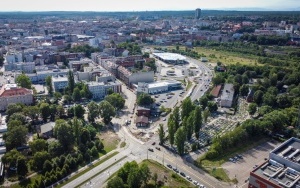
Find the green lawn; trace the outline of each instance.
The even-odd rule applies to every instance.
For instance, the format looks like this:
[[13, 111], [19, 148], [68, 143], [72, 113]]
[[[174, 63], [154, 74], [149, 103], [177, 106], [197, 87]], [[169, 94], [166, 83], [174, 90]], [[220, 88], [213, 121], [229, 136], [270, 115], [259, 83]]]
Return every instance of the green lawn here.
[[259, 139], [259, 141], [255, 142], [250, 142], [246, 145], [234, 148], [226, 153], [224, 155], [212, 160], [206, 159], [204, 155], [195, 161], [195, 165], [201, 168], [214, 177], [222, 181], [227, 182], [237, 182], [237, 180], [235, 179], [230, 179], [224, 170], [221, 166], [224, 163], [231, 157], [235, 156], [237, 154], [242, 153], [265, 142], [269, 140], [270, 139], [262, 138], [264, 139]]
[[122, 142], [120, 145], [121, 149], [122, 148], [126, 146], [126, 142]]
[[186, 91], [187, 91], [192, 87], [192, 83], [189, 79], [188, 81], [188, 85], [187, 83]]

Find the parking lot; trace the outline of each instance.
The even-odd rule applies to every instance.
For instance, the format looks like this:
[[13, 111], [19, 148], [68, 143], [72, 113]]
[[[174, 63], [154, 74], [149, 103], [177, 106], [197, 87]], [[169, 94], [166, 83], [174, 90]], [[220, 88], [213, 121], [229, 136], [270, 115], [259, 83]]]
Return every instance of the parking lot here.
[[174, 106], [180, 99], [184, 94], [184, 87], [183, 89], [170, 91], [171, 92], [156, 94], [157, 95], [152, 95], [152, 98], [154, 98], [157, 105], [157, 107], [163, 106], [167, 108], [173, 108]]
[[[256, 165], [259, 165], [263, 163], [269, 156], [269, 152], [272, 150], [280, 144], [280, 142], [274, 141], [273, 140], [262, 144], [256, 147], [245, 152], [240, 154], [242, 157], [242, 159], [237, 159], [239, 160], [234, 162], [230, 161], [226, 162], [222, 165], [222, 167], [226, 172], [228, 175], [230, 179], [232, 179], [236, 178], [238, 181], [238, 187], [244, 188], [248, 187], [248, 180], [250, 173], [250, 171], [252, 171]], [[233, 159], [235, 156], [230, 157]]]

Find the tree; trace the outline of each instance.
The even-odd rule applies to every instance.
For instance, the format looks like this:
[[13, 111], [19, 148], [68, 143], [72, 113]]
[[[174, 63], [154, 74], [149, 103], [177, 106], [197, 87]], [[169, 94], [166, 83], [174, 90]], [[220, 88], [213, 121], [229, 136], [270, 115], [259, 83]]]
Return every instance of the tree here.
[[81, 141], [80, 137], [82, 128], [82, 122], [80, 121], [75, 117], [74, 119], [73, 117], [72, 126], [74, 134], [75, 140], [78, 146], [80, 143], [80, 139]]
[[83, 119], [84, 118], [85, 110], [81, 105], [75, 105], [74, 110], [74, 116], [75, 116], [80, 119]]
[[250, 115], [256, 114], [255, 113], [257, 110], [257, 104], [255, 103], [251, 103], [248, 107], [248, 111]]
[[23, 156], [19, 156], [17, 160], [17, 174], [22, 177], [26, 176], [26, 175], [28, 172], [28, 168], [26, 162], [26, 158]]
[[215, 86], [218, 85], [225, 83], [225, 78], [219, 73], [220, 74], [216, 74], [216, 75], [212, 80], [212, 81]]
[[182, 104], [181, 117], [183, 120], [186, 116], [187, 118], [194, 109], [194, 106], [192, 102], [190, 97], [187, 97], [187, 98], [183, 100]]
[[206, 124], [208, 118], [210, 114], [210, 111], [207, 109], [206, 108], [203, 112], [203, 120]]
[[39, 108], [40, 108], [41, 115], [44, 121], [47, 121], [48, 116], [49, 117], [51, 112], [50, 111], [50, 107], [48, 103], [41, 103]]
[[263, 92], [261, 90], [257, 90], [254, 94], [253, 98], [255, 103], [259, 105], [260, 104], [262, 103], [263, 96]]
[[16, 167], [17, 161], [18, 158], [23, 156], [23, 154], [22, 154], [18, 151], [15, 149], [13, 149], [9, 151], [4, 154], [4, 155], [1, 159], [1, 161], [5, 164], [3, 165], [13, 166], [11, 167]]
[[54, 121], [56, 113], [57, 113], [57, 105], [53, 104], [52, 103], [49, 107], [50, 115], [50, 120], [53, 121]]
[[35, 153], [32, 159], [32, 165], [33, 169], [37, 171], [43, 169], [44, 162], [47, 160], [50, 160], [51, 158], [50, 154], [46, 151], [43, 151]]
[[155, 172], [152, 177], [153, 180], [155, 184], [155, 188], [157, 185], [158, 176], [156, 172]]
[[139, 168], [135, 168], [131, 169], [129, 174], [128, 176], [127, 183], [129, 187], [134, 188], [141, 187], [142, 183], [140, 173], [138, 169]]
[[176, 130], [175, 129], [175, 125], [174, 121], [169, 119], [168, 124], [168, 135], [170, 144], [173, 145], [174, 143], [174, 138]]
[[119, 177], [117, 176], [108, 181], [106, 188], [125, 188], [124, 183], [122, 179]]
[[56, 110], [58, 117], [61, 118], [65, 115], [65, 111], [62, 105], [57, 105]]
[[48, 88], [48, 92], [51, 97], [53, 94], [52, 78], [51, 76], [47, 76], [45, 80], [47, 88]]
[[70, 70], [69, 69], [68, 76], [68, 85], [69, 93], [72, 94], [75, 86], [74, 77], [73, 72]]
[[72, 96], [73, 100], [77, 102], [81, 100], [81, 96], [79, 88], [76, 87], [73, 91], [73, 92]]
[[273, 107], [275, 106], [276, 100], [276, 96], [267, 92], [267, 94], [266, 92], [263, 96], [263, 104], [266, 105]]
[[175, 129], [177, 130], [179, 128], [180, 124], [180, 116], [179, 107], [176, 106], [174, 109], [172, 115], [173, 113], [173, 118], [175, 125]]
[[20, 121], [22, 125], [23, 123], [23, 126], [26, 122], [26, 118], [23, 114], [18, 112], [19, 113], [15, 113], [10, 116], [9, 121], [9, 122], [15, 120]]
[[147, 164], [143, 163], [139, 168], [139, 172], [141, 180], [141, 181], [145, 186], [149, 180], [151, 176], [151, 173], [149, 167], [148, 168]]
[[192, 113], [189, 117], [185, 117], [183, 120], [183, 121], [182, 125], [185, 129], [187, 140], [190, 140], [192, 136], [193, 132], [194, 115]]
[[216, 102], [209, 101], [208, 104], [208, 106], [207, 106], [210, 112], [212, 113], [216, 111], [217, 111], [218, 107], [216, 103]]
[[209, 100], [207, 96], [208, 95], [203, 95], [200, 99], [199, 101], [201, 106], [202, 106], [202, 109], [205, 109], [207, 107]]
[[29, 141], [29, 146], [33, 154], [34, 154], [41, 151], [48, 151], [48, 142], [46, 140], [42, 139], [38, 139], [34, 140], [30, 142]]
[[89, 89], [87, 84], [84, 84], [81, 91], [79, 91], [84, 93], [85, 94], [81, 97], [84, 97], [88, 99], [90, 99], [94, 96], [93, 95]]
[[58, 100], [62, 98], [62, 94], [59, 92], [55, 92], [54, 95], [54, 97]]
[[63, 120], [56, 120], [54, 128], [54, 135], [58, 140], [65, 150], [66, 151], [72, 148], [73, 145], [75, 140], [72, 129], [72, 127]]
[[199, 139], [199, 133], [202, 126], [202, 115], [201, 108], [198, 106], [197, 105], [194, 111], [194, 115], [193, 113], [194, 117], [193, 119], [194, 123], [193, 123], [194, 125], [194, 132], [197, 139]]
[[19, 84], [17, 85], [23, 88], [31, 89], [32, 84], [30, 79], [27, 75], [23, 74], [19, 75], [16, 79], [16, 83]]
[[93, 101], [91, 102], [87, 105], [88, 111], [88, 121], [94, 123], [96, 118], [99, 117], [99, 107], [96, 102]]
[[249, 91], [249, 87], [247, 85], [243, 84], [240, 88], [240, 90], [239, 91], [241, 96], [247, 96]]
[[165, 134], [163, 124], [159, 124], [159, 126], [158, 130], [159, 136], [160, 144], [163, 145], [165, 140]]
[[23, 108], [23, 112], [26, 116], [30, 117], [32, 121], [36, 120], [38, 117], [40, 113], [40, 111], [38, 107], [36, 106], [27, 106]]
[[118, 93], [115, 93], [111, 94], [105, 97], [105, 100], [109, 102], [114, 108], [115, 106], [115, 109], [119, 110], [123, 108], [125, 103], [125, 99], [119, 94]]
[[178, 153], [179, 155], [183, 155], [185, 151], [184, 150], [184, 144], [186, 140], [186, 132], [184, 128], [185, 127], [181, 127], [176, 131], [175, 136], [175, 141], [177, 148]]
[[145, 93], [142, 93], [138, 95], [137, 100], [137, 104], [142, 106], [146, 106], [151, 105], [154, 101], [153, 97], [152, 99], [150, 95]]
[[103, 119], [105, 124], [111, 123], [109, 122], [113, 119], [111, 118], [116, 115], [115, 109], [114, 108], [110, 103], [106, 101], [102, 101], [101, 103], [100, 101], [99, 108], [99, 113], [100, 115]]
[[8, 122], [11, 115], [18, 112], [22, 112], [23, 107], [19, 104], [10, 104], [7, 106], [6, 115], [7, 113], [6, 121]]
[[25, 144], [26, 144], [27, 140], [27, 135], [28, 131], [26, 127], [21, 125], [22, 126], [17, 125], [19, 126], [14, 126], [9, 128], [8, 132], [6, 132], [3, 138], [4, 138], [6, 147], [8, 151], [14, 148], [20, 147], [21, 146]]

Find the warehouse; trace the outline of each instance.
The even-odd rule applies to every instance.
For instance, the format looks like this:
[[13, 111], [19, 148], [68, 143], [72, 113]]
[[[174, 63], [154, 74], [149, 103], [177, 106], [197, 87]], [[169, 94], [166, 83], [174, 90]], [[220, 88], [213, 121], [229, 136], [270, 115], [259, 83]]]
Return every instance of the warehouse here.
[[154, 94], [168, 92], [174, 90], [179, 89], [183, 86], [181, 86], [181, 82], [174, 80], [168, 80], [170, 81], [157, 82], [149, 83], [139, 82], [138, 85], [137, 89], [137, 93], [143, 93]]

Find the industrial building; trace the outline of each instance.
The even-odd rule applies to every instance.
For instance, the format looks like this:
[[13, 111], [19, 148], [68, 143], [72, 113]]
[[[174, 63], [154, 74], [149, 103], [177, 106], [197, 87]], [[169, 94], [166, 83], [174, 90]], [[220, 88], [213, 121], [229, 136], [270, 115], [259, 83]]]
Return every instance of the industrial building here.
[[179, 55], [181, 54], [171, 53], [153, 53], [154, 56], [158, 59], [166, 63], [171, 64], [184, 64], [188, 63], [185, 56]]
[[139, 82], [137, 88], [137, 93], [143, 93], [154, 94], [166, 92], [174, 90], [179, 89], [182, 87], [181, 82], [174, 80], [170, 80], [166, 81], [158, 82], [149, 83]]
[[283, 143], [272, 151], [270, 152], [269, 156], [269, 160], [259, 166], [252, 171], [250, 173], [249, 183], [248, 188], [257, 188], [261, 187], [268, 188], [300, 188], [300, 140], [293, 137]]

